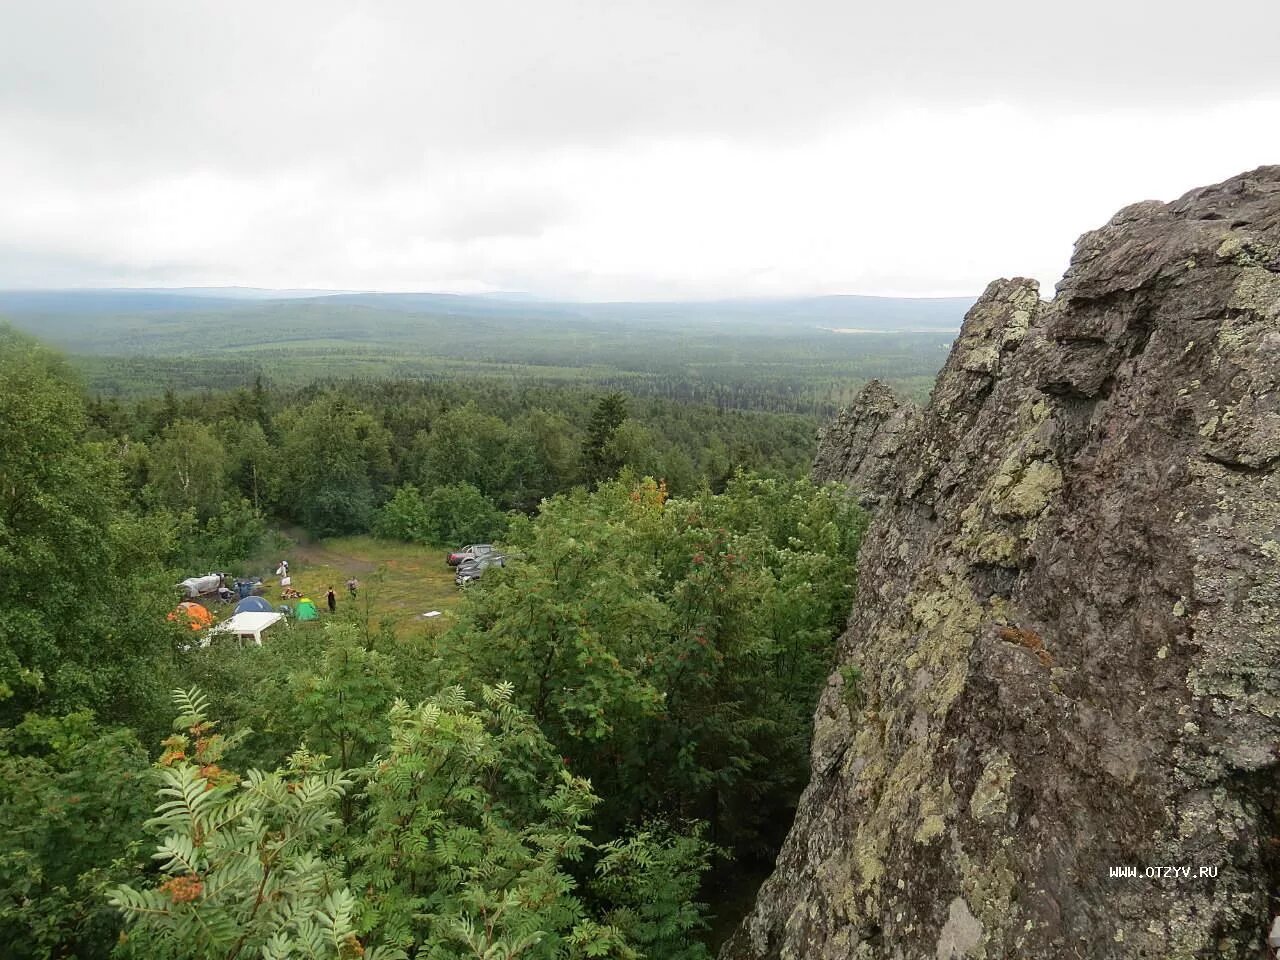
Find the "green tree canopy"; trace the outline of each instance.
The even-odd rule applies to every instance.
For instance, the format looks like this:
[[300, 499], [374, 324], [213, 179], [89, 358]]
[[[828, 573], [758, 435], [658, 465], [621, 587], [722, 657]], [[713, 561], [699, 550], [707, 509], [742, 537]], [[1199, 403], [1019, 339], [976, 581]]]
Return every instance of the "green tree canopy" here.
[[468, 542], [492, 541], [500, 538], [507, 527], [507, 517], [474, 486], [465, 482], [435, 487], [424, 498], [415, 486], [407, 484], [400, 487], [392, 498], [379, 510], [374, 529], [379, 536], [430, 545], [456, 545]]
[[384, 426], [372, 415], [339, 394], [325, 394], [308, 403], [285, 410], [277, 420], [281, 435], [279, 485], [275, 497], [280, 509], [317, 535], [333, 535], [368, 530], [376, 507], [391, 476], [390, 435]]
[[622, 479], [548, 501], [535, 521], [515, 524], [508, 540], [524, 559], [468, 597], [458, 625], [442, 646], [451, 678], [511, 681], [519, 702], [606, 800], [598, 819], [608, 832], [647, 817], [710, 821], [714, 842], [754, 849], [803, 784], [813, 702], [833, 660], [834, 643], [851, 603], [854, 558], [866, 518], [840, 489], [817, 489], [812, 484], [739, 477], [722, 493], [669, 501], [660, 483]]
[[626, 400], [622, 394], [615, 392], [607, 395], [599, 400], [592, 415], [582, 449], [582, 470], [584, 479], [589, 483], [598, 483], [613, 477], [624, 463], [613, 444], [616, 434], [628, 415]]
[[[0, 327], [0, 723], [37, 707], [61, 712], [91, 706], [106, 720], [136, 720], [156, 709], [156, 671], [140, 666], [171, 644], [164, 618], [167, 594], [153, 590], [160, 559], [174, 546], [161, 521], [143, 522], [125, 512], [119, 466], [104, 446], [85, 440], [86, 418], [77, 387], [60, 359], [6, 327]], [[139, 585], [149, 579], [153, 589], [140, 592]]]
[[164, 430], [160, 438], [150, 447], [150, 485], [158, 502], [176, 512], [192, 509], [200, 520], [206, 520], [216, 512], [226, 492], [228, 467], [227, 452], [211, 427], [193, 420], [179, 419]]
[[481, 411], [476, 405], [470, 403], [452, 409], [438, 417], [432, 424], [429, 432], [420, 433], [415, 442], [414, 454], [418, 462], [416, 481], [420, 489], [427, 491], [446, 484], [467, 483], [484, 492], [500, 488], [506, 460], [506, 447], [510, 439], [508, 427], [500, 418]]

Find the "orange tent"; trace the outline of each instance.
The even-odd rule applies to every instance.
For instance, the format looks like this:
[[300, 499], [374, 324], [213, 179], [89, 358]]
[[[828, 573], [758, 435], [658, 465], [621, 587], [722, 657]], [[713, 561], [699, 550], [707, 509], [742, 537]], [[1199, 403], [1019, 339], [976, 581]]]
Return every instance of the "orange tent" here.
[[168, 620], [173, 621], [186, 622], [194, 632], [214, 624], [214, 617], [203, 605], [193, 602], [182, 602], [168, 616]]

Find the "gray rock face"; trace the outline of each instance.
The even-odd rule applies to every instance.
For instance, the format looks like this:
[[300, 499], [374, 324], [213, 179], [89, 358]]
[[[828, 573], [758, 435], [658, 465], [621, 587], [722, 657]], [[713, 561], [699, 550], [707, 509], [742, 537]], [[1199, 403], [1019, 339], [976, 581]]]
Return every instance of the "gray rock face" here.
[[864, 386], [853, 404], [844, 410], [819, 433], [818, 449], [811, 473], [817, 482], [839, 481], [850, 485], [864, 506], [871, 506], [879, 502], [884, 495], [904, 438], [909, 435], [920, 412], [915, 405], [898, 397], [884, 382], [873, 379]]
[[[722, 953], [723, 958], [1259, 958], [1280, 905], [1280, 169], [1266, 167], [1165, 204], [1138, 203], [1081, 239], [1053, 302], [1042, 302], [1031, 280], [996, 281], [972, 308], [926, 409], [902, 437], [862, 552], [857, 603], [816, 716], [811, 778], [788, 839], [754, 909]], [[1111, 877], [1112, 868], [1135, 868], [1138, 877]]]

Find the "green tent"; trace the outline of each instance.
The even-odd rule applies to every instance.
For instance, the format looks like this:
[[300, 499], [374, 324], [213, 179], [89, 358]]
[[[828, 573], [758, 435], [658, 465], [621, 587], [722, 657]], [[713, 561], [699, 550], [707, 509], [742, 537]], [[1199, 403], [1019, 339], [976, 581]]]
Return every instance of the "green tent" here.
[[312, 600], [305, 597], [299, 600], [296, 609], [296, 616], [299, 621], [306, 621], [318, 619], [318, 612], [316, 607]]

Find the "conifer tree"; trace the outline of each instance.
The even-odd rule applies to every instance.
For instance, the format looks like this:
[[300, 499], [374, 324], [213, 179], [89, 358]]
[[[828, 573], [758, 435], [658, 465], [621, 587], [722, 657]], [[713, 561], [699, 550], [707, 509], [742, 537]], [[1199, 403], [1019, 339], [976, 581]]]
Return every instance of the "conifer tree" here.
[[622, 466], [622, 461], [611, 445], [619, 428], [628, 416], [626, 400], [622, 393], [613, 392], [600, 399], [589, 423], [582, 453], [583, 479], [593, 485], [613, 477]]

